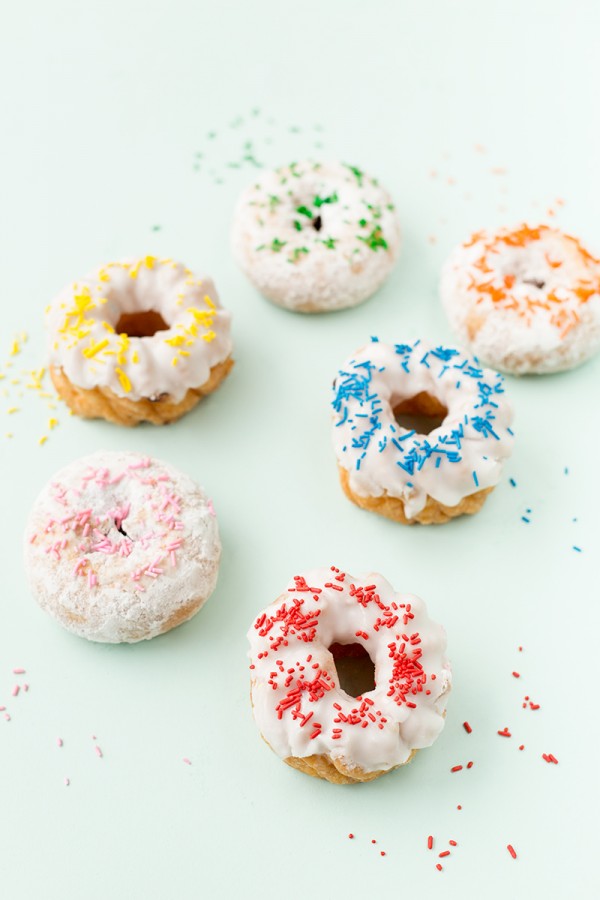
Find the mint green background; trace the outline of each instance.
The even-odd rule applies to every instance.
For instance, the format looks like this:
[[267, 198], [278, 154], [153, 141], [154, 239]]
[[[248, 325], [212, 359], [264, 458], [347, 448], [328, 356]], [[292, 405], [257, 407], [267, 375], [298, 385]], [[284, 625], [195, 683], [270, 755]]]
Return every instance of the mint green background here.
[[[0, 890], [9, 900], [125, 898], [287, 898], [347, 896], [477, 898], [598, 897], [597, 838], [598, 756], [598, 360], [563, 376], [508, 381], [517, 414], [518, 441], [502, 482], [479, 515], [438, 529], [404, 528], [357, 510], [340, 494], [329, 436], [328, 388], [339, 363], [372, 334], [398, 342], [412, 336], [451, 340], [437, 297], [438, 268], [453, 245], [474, 228], [540, 218], [553, 205], [558, 223], [600, 250], [598, 72], [599, 7], [593, 2], [308, 1], [235, 3], [41, 1], [3, 6], [0, 40], [1, 143], [2, 353], [5, 359], [14, 330], [27, 329], [31, 340], [13, 367], [34, 367], [42, 359], [42, 309], [63, 284], [110, 258], [147, 253], [170, 254], [214, 275], [224, 303], [233, 310], [236, 370], [219, 392], [173, 428], [126, 430], [59, 414], [60, 425], [40, 448], [49, 412], [34, 394], [0, 383], [0, 451], [2, 463], [2, 584], [0, 612], [0, 704], [7, 703], [13, 721], [0, 720]], [[259, 739], [250, 714], [245, 632], [256, 612], [273, 600], [296, 571], [330, 562], [356, 574], [380, 569], [399, 589], [419, 593], [447, 629], [456, 682], [443, 735], [406, 770], [353, 790], [311, 780], [283, 766]], [[214, 497], [225, 547], [218, 589], [194, 622], [146, 645], [113, 647], [89, 644], [62, 631], [31, 600], [21, 562], [21, 538], [30, 505], [57, 467], [97, 448], [130, 448], [168, 459], [198, 479]], [[227, 243], [232, 204], [254, 170], [226, 168], [249, 138], [259, 159], [271, 165], [307, 155], [348, 159], [378, 175], [397, 200], [404, 230], [402, 259], [388, 284], [372, 301], [353, 311], [316, 318], [291, 315], [261, 300], [233, 265]], [[460, 843], [439, 874], [425, 845], [432, 832], [441, 851], [450, 837]], [[26, 666], [30, 692], [12, 699], [13, 666]], [[535, 714], [519, 707], [525, 692], [542, 705]], [[450, 766], [471, 759], [473, 770], [450, 774]], [[545, 765], [541, 753], [554, 752], [560, 765]], [[527, 507], [533, 509], [530, 526], [519, 520]], [[513, 862], [505, 849], [510, 841], [520, 856]], [[512, 740], [496, 735], [507, 724]], [[208, 155], [194, 171], [198, 151]]]

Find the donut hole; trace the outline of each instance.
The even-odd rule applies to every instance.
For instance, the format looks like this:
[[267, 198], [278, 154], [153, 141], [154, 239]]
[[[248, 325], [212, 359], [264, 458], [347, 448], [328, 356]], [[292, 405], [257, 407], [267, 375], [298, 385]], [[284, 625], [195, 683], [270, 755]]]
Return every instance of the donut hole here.
[[393, 414], [398, 425], [409, 431], [414, 431], [421, 435], [427, 435], [442, 425], [448, 413], [447, 407], [437, 398], [427, 392], [421, 392], [392, 406]]
[[333, 657], [340, 688], [351, 697], [358, 697], [375, 689], [375, 666], [368, 652], [362, 645], [357, 643], [345, 644], [335, 642], [328, 648]]
[[158, 332], [168, 330], [169, 326], [159, 312], [153, 309], [138, 311], [127, 313], [122, 313], [114, 328], [118, 334], [125, 334], [129, 337], [138, 338], [151, 337]]

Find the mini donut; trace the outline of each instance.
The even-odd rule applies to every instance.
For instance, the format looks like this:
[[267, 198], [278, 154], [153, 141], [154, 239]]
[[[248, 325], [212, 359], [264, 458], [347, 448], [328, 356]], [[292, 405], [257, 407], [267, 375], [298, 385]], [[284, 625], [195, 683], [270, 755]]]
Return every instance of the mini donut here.
[[87, 418], [103, 418], [119, 424], [131, 426], [143, 421], [160, 425], [175, 421], [195, 406], [201, 398], [215, 390], [231, 369], [230, 314], [221, 307], [212, 279], [197, 277], [180, 262], [147, 256], [135, 261], [110, 263], [65, 289], [47, 309], [50, 372], [57, 391], [75, 414]]
[[443, 269], [441, 280], [441, 298], [452, 328], [461, 341], [486, 364], [513, 374], [543, 374], [569, 369], [581, 364], [600, 349], [600, 261], [591, 255], [577, 239], [545, 224], [535, 227], [521, 225], [514, 229], [502, 228], [494, 232], [479, 231], [454, 250]]
[[388, 193], [372, 178], [358, 168], [340, 163], [318, 163], [305, 161], [266, 172], [243, 192], [237, 206], [232, 233], [233, 253], [242, 270], [261, 293], [276, 304], [297, 312], [329, 312], [357, 305], [375, 293], [388, 277], [397, 259], [400, 243], [400, 228], [395, 208]]
[[137, 453], [103, 451], [79, 459], [59, 471], [39, 494], [30, 516], [25, 535], [25, 563], [32, 591], [39, 605], [69, 631], [93, 641], [111, 643], [144, 641], [169, 630], [193, 617], [214, 590], [217, 579], [221, 547], [214, 507], [201, 488], [189, 477], [168, 464]]
[[442, 347], [419, 340], [411, 344], [389, 345], [372, 338], [372, 343], [359, 350], [340, 370], [333, 385], [333, 439], [343, 491], [359, 506], [405, 524], [442, 524], [459, 515], [476, 513], [500, 478], [504, 459], [510, 455], [513, 446], [512, 409], [504, 394], [504, 379], [498, 373], [482, 368], [476, 359], [453, 348]]
[[[318, 569], [296, 576], [285, 592], [259, 615], [247, 634], [250, 642], [251, 696], [255, 721], [265, 741], [287, 764], [307, 774], [341, 784], [369, 781], [411, 761], [417, 750], [430, 746], [443, 729], [447, 696], [451, 687], [451, 670], [445, 655], [446, 641], [444, 629], [429, 618], [424, 602], [412, 594], [399, 594], [379, 573], [356, 578], [334, 567]], [[355, 696], [342, 687], [341, 662], [355, 661], [354, 692], [362, 679], [365, 689]], [[366, 677], [360, 665], [371, 667]]]

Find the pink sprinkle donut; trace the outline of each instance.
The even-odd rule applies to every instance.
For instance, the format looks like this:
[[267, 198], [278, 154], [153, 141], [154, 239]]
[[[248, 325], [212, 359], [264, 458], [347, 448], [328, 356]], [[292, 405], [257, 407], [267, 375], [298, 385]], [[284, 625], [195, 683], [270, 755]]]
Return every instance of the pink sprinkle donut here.
[[152, 638], [190, 619], [210, 596], [216, 584], [221, 550], [217, 521], [211, 502], [196, 483], [170, 465], [133, 452], [102, 451], [77, 460], [59, 471], [45, 487], [34, 504], [25, 535], [25, 562], [32, 590], [39, 605], [71, 632], [90, 640], [110, 643], [131, 642]]
[[446, 641], [444, 629], [429, 618], [424, 602], [414, 595], [397, 593], [381, 575], [373, 573], [356, 578], [333, 567], [298, 574], [281, 596], [258, 616], [248, 634], [250, 643], [251, 695], [255, 720], [265, 741], [287, 764], [310, 775], [336, 783], [366, 782], [409, 762], [417, 750], [431, 745], [443, 729], [447, 694], [451, 686], [451, 671], [445, 655]]

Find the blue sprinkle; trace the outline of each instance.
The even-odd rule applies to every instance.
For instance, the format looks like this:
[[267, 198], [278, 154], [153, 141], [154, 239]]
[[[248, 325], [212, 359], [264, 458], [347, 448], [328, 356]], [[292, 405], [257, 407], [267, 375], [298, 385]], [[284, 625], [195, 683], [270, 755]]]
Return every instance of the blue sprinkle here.
[[472, 474], [473, 479], [476, 486], [478, 487], [479, 485], [479, 483], [477, 475], [475, 471], [473, 471]]
[[373, 343], [379, 342], [379, 338], [375, 336], [371, 336], [371, 342], [375, 342]]
[[459, 389], [461, 384], [460, 380], [456, 382], [456, 389]]
[[507, 431], [510, 435], [514, 436], [514, 433], [510, 427], [509, 428], [508, 426]]
[[572, 549], [577, 552], [581, 553], [582, 551], [580, 547], [573, 545], [573, 547]]
[[569, 474], [569, 470], [568, 467], [565, 467], [564, 472], [565, 475], [568, 475]]
[[440, 456], [438, 456], [436, 460], [435, 468], [439, 468], [441, 463], [442, 457]]
[[526, 523], [530, 523], [530, 519], [525, 516], [523, 516], [522, 515], [521, 520]]
[[513, 488], [517, 486], [517, 484], [514, 478], [510, 477], [509, 482]]
[[407, 482], [406, 485], [409, 488], [413, 488], [413, 486], [414, 486], [412, 482]]

